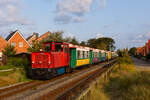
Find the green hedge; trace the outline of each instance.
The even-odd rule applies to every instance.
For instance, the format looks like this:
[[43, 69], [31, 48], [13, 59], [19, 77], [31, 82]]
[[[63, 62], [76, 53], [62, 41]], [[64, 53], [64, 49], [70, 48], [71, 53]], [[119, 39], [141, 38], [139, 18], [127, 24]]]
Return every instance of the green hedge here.
[[11, 66], [20, 67], [25, 67], [28, 63], [28, 62], [27, 58], [21, 58], [13, 57], [9, 57], [8, 59], [7, 66]]

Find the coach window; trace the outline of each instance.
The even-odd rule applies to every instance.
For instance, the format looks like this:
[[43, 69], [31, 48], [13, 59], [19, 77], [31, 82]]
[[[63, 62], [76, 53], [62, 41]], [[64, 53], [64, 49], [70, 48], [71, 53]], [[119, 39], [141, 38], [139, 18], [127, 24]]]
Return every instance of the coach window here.
[[81, 58], [80, 57], [80, 51], [78, 49], [77, 54], [77, 59]]
[[84, 56], [85, 54], [84, 55], [85, 52], [83, 50], [82, 54], [82, 58], [86, 57]]
[[87, 50], [87, 58], [89, 58], [89, 52]]
[[87, 53], [86, 55], [87, 52], [85, 50], [84, 54], [84, 58], [87, 58]]
[[80, 51], [80, 59], [82, 59], [83, 51]]

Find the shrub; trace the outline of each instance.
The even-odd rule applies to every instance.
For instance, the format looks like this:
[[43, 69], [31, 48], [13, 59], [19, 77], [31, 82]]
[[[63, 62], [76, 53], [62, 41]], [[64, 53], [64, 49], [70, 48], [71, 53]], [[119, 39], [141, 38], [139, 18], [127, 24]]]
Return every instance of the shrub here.
[[10, 57], [9, 56], [7, 65], [9, 66], [22, 67], [26, 66], [28, 62], [26, 58], [25, 59], [21, 58], [14, 57]]
[[15, 47], [10, 45], [7, 45], [2, 52], [4, 52], [2, 53], [8, 57], [12, 57], [16, 54]]

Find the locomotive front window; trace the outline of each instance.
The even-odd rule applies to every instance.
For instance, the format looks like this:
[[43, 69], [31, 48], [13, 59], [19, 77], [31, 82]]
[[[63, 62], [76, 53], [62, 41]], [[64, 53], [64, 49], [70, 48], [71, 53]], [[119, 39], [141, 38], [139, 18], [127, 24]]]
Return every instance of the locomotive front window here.
[[47, 52], [51, 51], [51, 44], [45, 44], [45, 51]]

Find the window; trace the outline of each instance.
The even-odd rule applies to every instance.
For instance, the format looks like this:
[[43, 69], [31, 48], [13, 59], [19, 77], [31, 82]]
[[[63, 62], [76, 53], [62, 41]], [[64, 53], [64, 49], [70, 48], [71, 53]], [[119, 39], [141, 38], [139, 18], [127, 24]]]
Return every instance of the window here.
[[14, 41], [13, 43], [12, 41], [11, 46], [15, 47], [15, 45], [16, 45]]
[[83, 50], [83, 53], [82, 56], [83, 54], [82, 58], [85, 58], [85, 52]]
[[87, 58], [89, 58], [89, 51], [87, 51]]
[[69, 50], [67, 45], [65, 45], [65, 53], [68, 53]]
[[19, 42], [19, 47], [23, 47], [23, 42]]
[[77, 59], [80, 59], [80, 51], [78, 49], [77, 54]]
[[45, 44], [45, 51], [47, 52], [51, 51], [51, 44]]
[[62, 52], [63, 50], [63, 48], [61, 44], [55, 44], [55, 52]]

